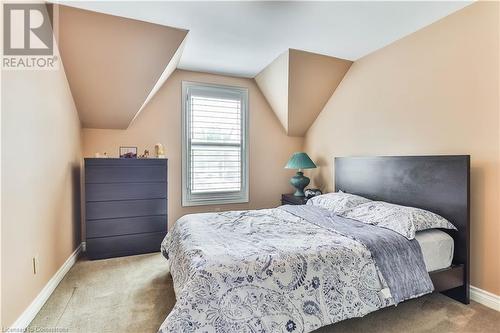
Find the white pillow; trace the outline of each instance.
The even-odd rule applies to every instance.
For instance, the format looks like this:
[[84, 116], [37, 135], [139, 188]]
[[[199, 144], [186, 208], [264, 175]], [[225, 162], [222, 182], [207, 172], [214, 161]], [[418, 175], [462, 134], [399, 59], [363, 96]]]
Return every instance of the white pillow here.
[[409, 239], [413, 239], [417, 231], [436, 228], [451, 229], [457, 230], [456, 227], [447, 220], [439, 215], [422, 209], [398, 205], [380, 201], [374, 201], [357, 206], [345, 211], [339, 215], [362, 222], [390, 229], [400, 234]]
[[360, 196], [355, 195], [342, 192], [333, 192], [313, 197], [308, 200], [306, 204], [311, 205], [318, 206], [329, 210], [336, 214], [338, 214], [346, 210], [357, 206], [366, 203], [370, 202], [370, 200]]

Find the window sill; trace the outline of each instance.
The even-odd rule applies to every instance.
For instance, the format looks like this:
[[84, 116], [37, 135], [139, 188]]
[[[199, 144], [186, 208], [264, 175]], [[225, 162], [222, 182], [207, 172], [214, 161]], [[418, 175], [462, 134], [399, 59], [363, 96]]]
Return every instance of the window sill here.
[[245, 203], [249, 203], [249, 201], [248, 197], [243, 197], [245, 198], [234, 198], [222, 199], [218, 198], [216, 199], [199, 199], [191, 200], [183, 199], [182, 202], [182, 207], [203, 206], [215, 205], [236, 204]]

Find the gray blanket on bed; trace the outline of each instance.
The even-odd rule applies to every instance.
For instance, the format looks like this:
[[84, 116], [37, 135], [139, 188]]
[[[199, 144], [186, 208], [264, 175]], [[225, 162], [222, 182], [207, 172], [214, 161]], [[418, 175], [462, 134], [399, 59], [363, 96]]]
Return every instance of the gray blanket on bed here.
[[340, 234], [360, 242], [369, 249], [378, 268], [385, 279], [396, 304], [406, 299], [431, 292], [434, 288], [424, 262], [420, 246], [415, 239], [409, 240], [394, 231], [337, 216], [327, 210], [305, 205], [287, 205], [280, 208], [313, 224]]

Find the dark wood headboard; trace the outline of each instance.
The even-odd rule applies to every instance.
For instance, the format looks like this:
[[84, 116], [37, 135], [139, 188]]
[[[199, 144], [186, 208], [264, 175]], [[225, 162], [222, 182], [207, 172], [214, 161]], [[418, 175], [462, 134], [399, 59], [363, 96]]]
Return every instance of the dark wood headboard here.
[[442, 156], [391, 156], [369, 157], [335, 157], [335, 191], [341, 190], [348, 193], [357, 194], [370, 199], [420, 208], [436, 213], [446, 218], [457, 227], [459, 231], [446, 231], [454, 238], [455, 246], [453, 264], [457, 265], [464, 264], [464, 281], [469, 284], [470, 194], [470, 155], [444, 155]]

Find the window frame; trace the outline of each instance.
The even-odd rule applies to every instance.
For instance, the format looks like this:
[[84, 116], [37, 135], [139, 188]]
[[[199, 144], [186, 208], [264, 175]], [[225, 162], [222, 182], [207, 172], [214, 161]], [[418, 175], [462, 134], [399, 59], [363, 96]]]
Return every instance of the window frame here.
[[[182, 81], [182, 158], [182, 207], [209, 205], [215, 205], [241, 203], [249, 203], [249, 180], [248, 163], [249, 159], [248, 138], [248, 89], [243, 87], [222, 85], [187, 81]], [[189, 103], [190, 89], [203, 90], [210, 94], [216, 92], [223, 96], [228, 94], [233, 96], [237, 93], [241, 98], [241, 187], [240, 191], [234, 192], [225, 192], [191, 193], [190, 184], [190, 179], [191, 171], [190, 169], [191, 143], [189, 139], [190, 129], [190, 124], [189, 120], [191, 112]]]

